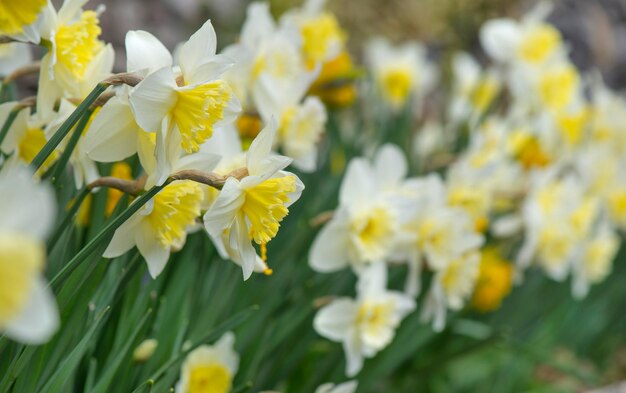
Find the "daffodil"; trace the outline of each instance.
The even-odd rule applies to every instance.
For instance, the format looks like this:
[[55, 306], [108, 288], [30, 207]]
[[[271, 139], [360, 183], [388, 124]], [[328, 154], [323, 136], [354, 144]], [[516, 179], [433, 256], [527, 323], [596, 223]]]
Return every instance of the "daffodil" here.
[[195, 226], [196, 220], [201, 216], [201, 206], [204, 195], [201, 184], [186, 180], [187, 181], [175, 181], [165, 187], [152, 199], [118, 228], [103, 255], [107, 258], [113, 258], [122, 255], [136, 246], [146, 261], [150, 275], [155, 278], [162, 272], [169, 258], [171, 252], [181, 249], [185, 243], [188, 231]]
[[574, 262], [581, 251], [581, 246], [593, 233], [592, 229], [601, 212], [598, 198], [590, 195], [586, 195], [585, 187], [579, 177], [571, 173], [564, 175], [559, 174], [560, 167], [555, 167], [543, 173], [537, 173], [532, 180], [531, 191], [523, 207], [523, 219], [525, 227], [525, 238], [524, 243], [518, 254], [517, 259], [520, 268], [525, 269], [533, 262], [540, 266], [550, 278], [559, 281], [563, 281], [571, 271]]
[[294, 159], [294, 166], [305, 172], [315, 171], [317, 159], [317, 144], [323, 133], [327, 117], [325, 107], [317, 97], [304, 97], [311, 83], [305, 74], [299, 82], [282, 91], [273, 78], [267, 74], [260, 78], [255, 94], [258, 109], [265, 122], [269, 122], [273, 118], [278, 119], [278, 141], [285, 155]]
[[217, 238], [225, 235], [228, 239], [227, 243], [238, 255], [234, 261], [241, 261], [244, 280], [249, 278], [257, 263], [257, 253], [251, 242], [256, 243], [263, 250], [267, 243], [277, 235], [282, 220], [288, 214], [290, 205], [299, 199], [304, 186], [296, 175], [282, 170], [292, 162], [288, 157], [270, 154], [276, 133], [276, 124], [271, 121], [253, 142], [246, 154], [246, 165], [247, 175], [240, 180], [234, 177], [229, 177], [215, 200], [204, 216], [204, 224], [207, 231], [211, 236]]
[[481, 43], [487, 54], [497, 61], [508, 63], [521, 63], [527, 66], [541, 66], [557, 57], [565, 55], [565, 50], [561, 35], [555, 27], [545, 22], [546, 18], [551, 11], [551, 7], [545, 2], [540, 3], [519, 21], [508, 18], [502, 18], [489, 20], [481, 27], [480, 34]]
[[[201, 147], [201, 152], [207, 154], [212, 154], [220, 157], [219, 161], [213, 170], [213, 173], [223, 176], [227, 176], [235, 170], [245, 167], [246, 163], [246, 154], [242, 148], [242, 144], [237, 132], [232, 126], [223, 128], [219, 133], [215, 135]], [[220, 234], [216, 235], [209, 233], [209, 235], [221, 257], [232, 261], [241, 267], [243, 264], [242, 253], [240, 253], [238, 247], [231, 245], [230, 238], [230, 231], [225, 231]], [[210, 187], [205, 188], [206, 195], [203, 210], [208, 210], [219, 195], [219, 191]], [[271, 271], [265, 261], [258, 255], [256, 255], [253, 271], [260, 273], [268, 273]]]
[[576, 258], [573, 264], [573, 274], [572, 291], [574, 296], [578, 298], [582, 298], [586, 296], [589, 290], [591, 284], [599, 283], [607, 277], [611, 271], [612, 265], [619, 248], [619, 237], [613, 228], [609, 224], [604, 220], [584, 244], [582, 251]]
[[450, 261], [442, 268], [437, 271], [429, 290], [422, 312], [422, 319], [427, 321], [432, 319], [433, 327], [434, 331], [441, 331], [445, 326], [447, 309], [458, 310], [462, 308], [465, 303], [471, 296], [479, 274], [480, 264], [480, 255], [476, 252], [469, 252]]
[[52, 190], [45, 185], [34, 183], [31, 172], [21, 165], [0, 170], [0, 331], [8, 337], [26, 344], [43, 344], [58, 330], [59, 318], [54, 297], [44, 277], [46, 257], [45, 237], [52, 225], [55, 213], [55, 204]]
[[495, 310], [500, 307], [503, 298], [507, 296], [511, 290], [513, 274], [513, 266], [500, 255], [500, 251], [494, 247], [491, 247], [481, 250], [481, 259], [479, 273], [474, 291], [472, 297], [472, 307], [481, 312], [489, 312]]
[[472, 124], [476, 123], [480, 118], [489, 108], [500, 91], [502, 83], [499, 76], [494, 72], [490, 70], [485, 72], [481, 70], [480, 66], [476, 60], [468, 53], [461, 52], [454, 55], [452, 62], [452, 68], [454, 76], [454, 87], [453, 96], [450, 103], [449, 112], [451, 119], [455, 122], [459, 123], [463, 121], [468, 121]]
[[91, 10], [82, 10], [87, 0], [65, 0], [58, 12], [51, 6], [46, 9], [41, 29], [41, 35], [44, 45], [48, 50], [41, 60], [37, 106], [37, 111], [47, 116], [55, 107], [59, 98], [73, 98], [84, 99], [98, 83], [110, 75], [113, 66], [114, 56], [113, 48], [99, 39], [101, 33], [98, 12]]
[[301, 83], [301, 78], [305, 77], [312, 82], [314, 78], [306, 77], [307, 73], [315, 73], [316, 69], [309, 71], [306, 66], [305, 61], [300, 50], [302, 45], [301, 38], [296, 29], [283, 26], [277, 26], [269, 10], [269, 4], [259, 2], [250, 4], [247, 10], [246, 18], [238, 42], [225, 48], [222, 53], [236, 60], [236, 64], [230, 70], [225, 73], [224, 77], [233, 87], [235, 93], [241, 102], [244, 108], [254, 109], [258, 103], [254, 101], [253, 92], [260, 78], [265, 75], [271, 76], [278, 89], [285, 90], [296, 84]]
[[[187, 154], [199, 151], [201, 144], [211, 137], [215, 129], [234, 120], [240, 109], [239, 103], [228, 83], [219, 77], [232, 63], [229, 59], [215, 55], [216, 43], [215, 33], [210, 21], [208, 21], [181, 46], [178, 62], [181, 72], [177, 75], [171, 66], [166, 66], [146, 76], [129, 94], [129, 101], [137, 123], [141, 129], [157, 134], [156, 155], [158, 166], [157, 184], [162, 184], [171, 172], [171, 150], [180, 145]], [[145, 50], [149, 50], [150, 46], [146, 46]]]
[[331, 61], [337, 57], [345, 47], [346, 37], [346, 33], [343, 31], [334, 15], [328, 11], [324, 10], [326, 0], [307, 0], [301, 8], [292, 10], [284, 14], [281, 18], [281, 24], [288, 29], [293, 28], [299, 30], [302, 41], [301, 51], [308, 67], [312, 68], [319, 64]]
[[377, 262], [389, 261], [393, 254], [394, 248], [402, 235], [402, 224], [406, 211], [403, 203], [396, 203], [397, 194], [391, 191], [396, 191], [403, 183], [407, 169], [403, 154], [395, 147], [386, 144], [378, 153], [373, 164], [362, 158], [356, 158], [350, 161], [341, 186], [339, 197], [339, 206], [332, 218], [322, 229], [314, 241], [309, 254], [309, 263], [314, 270], [321, 272], [330, 272], [339, 270], [349, 265], [358, 272], [366, 265]]
[[20, 41], [31, 42], [38, 45], [40, 38], [39, 26], [42, 22], [42, 14], [49, 2], [48, 0], [28, 0], [19, 2], [15, 2], [10, 0], [3, 0], [0, 4], [0, 35], [6, 35]]
[[364, 358], [370, 358], [391, 343], [396, 330], [404, 317], [414, 310], [415, 302], [411, 297], [399, 292], [387, 290], [387, 273], [385, 263], [376, 263], [364, 270], [359, 278], [356, 299], [346, 298], [335, 299], [331, 303], [319, 310], [314, 320], [314, 328], [321, 335], [333, 341], [342, 342], [347, 361], [346, 368], [346, 374], [351, 377], [357, 374], [361, 370]]
[[[28, 166], [47, 141], [45, 130], [45, 122], [38, 116], [30, 114], [30, 108], [22, 108], [18, 113], [7, 133], [0, 147], [3, 153], [10, 155], [7, 164], [17, 163]], [[7, 102], [0, 105], [0, 122], [4, 123], [9, 115], [10, 112], [16, 109], [17, 102]], [[58, 153], [54, 152], [43, 164], [40, 169], [39, 174], [48, 170], [58, 157]]]
[[418, 42], [410, 42], [397, 46], [393, 46], [386, 40], [382, 38], [376, 38], [369, 42], [366, 48], [366, 57], [371, 72], [375, 87], [387, 104], [394, 110], [399, 110], [412, 98], [416, 99], [419, 103], [424, 95], [430, 91], [436, 81], [437, 75], [435, 68], [428, 62], [425, 49]]
[[239, 356], [233, 347], [235, 339], [233, 332], [228, 332], [221, 337], [214, 345], [202, 345], [190, 352], [183, 363], [181, 369], [181, 377], [175, 388], [175, 393], [227, 393], [231, 391], [233, 379], [239, 367]]

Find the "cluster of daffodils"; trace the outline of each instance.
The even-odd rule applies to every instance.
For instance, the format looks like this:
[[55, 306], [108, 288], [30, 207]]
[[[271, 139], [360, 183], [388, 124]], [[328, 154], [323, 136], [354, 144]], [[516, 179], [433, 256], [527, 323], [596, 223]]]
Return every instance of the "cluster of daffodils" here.
[[[57, 184], [69, 162], [76, 190], [109, 187], [106, 215], [113, 215], [125, 192], [136, 198], [129, 207], [135, 212], [116, 227], [103, 257], [116, 258], [136, 248], [146, 262], [150, 277], [157, 278], [163, 271], [171, 254], [183, 248], [189, 233], [203, 228], [221, 256], [241, 266], [245, 280], [255, 272], [269, 274], [266, 245], [275, 237], [292, 204], [297, 201], [305, 187], [296, 174], [286, 171], [291, 164], [302, 173], [317, 169], [318, 145], [327, 121], [327, 105], [346, 106], [355, 99], [354, 68], [345, 47], [346, 36], [334, 16], [326, 11], [322, 1], [310, 1], [275, 21], [265, 3], [250, 4], [239, 41], [218, 53], [216, 34], [209, 20], [172, 54], [157, 37], [145, 31], [128, 31], [125, 41], [127, 62], [125, 72], [113, 74], [114, 54], [112, 46], [101, 40], [100, 15], [105, 8], [83, 9], [88, 0], [65, 0], [58, 11], [49, 0], [28, 0], [22, 3], [0, 2], [0, 74], [5, 78], [0, 90], [14, 80], [29, 74], [39, 75], [37, 96], [0, 103], [1, 196], [0, 249], [0, 328], [3, 334], [25, 343], [46, 342], [60, 325], [54, 298], [43, 277], [46, 251], [45, 237], [54, 221], [53, 197], [46, 180]], [[194, 349], [184, 362], [177, 392], [229, 392], [240, 360], [233, 349], [234, 335], [227, 334], [213, 346]], [[338, 387], [324, 385], [320, 392], [353, 392], [356, 386], [352, 383]], [[77, 222], [86, 224], [89, 216], [89, 195], [79, 210]], [[38, 63], [33, 63], [30, 46], [39, 45], [45, 53]], [[139, 353], [154, 351], [153, 342]], [[101, 172], [110, 162], [110, 177]], [[128, 164], [137, 158], [139, 169]]]
[[[401, 322], [421, 301], [419, 313], [437, 331], [444, 328], [448, 310], [459, 310], [467, 306], [484, 313], [498, 308], [514, 283], [522, 284], [528, 269], [539, 269], [554, 281], [570, 280], [574, 297], [585, 297], [592, 285], [608, 277], [620, 244], [619, 231], [624, 229], [626, 213], [625, 177], [619, 169], [626, 159], [626, 100], [605, 86], [598, 74], [583, 75], [572, 63], [560, 32], [545, 20], [552, 9], [543, 2], [519, 20], [497, 19], [486, 22], [480, 31], [481, 44], [491, 63], [485, 68], [469, 53], [456, 53], [451, 58], [452, 79], [447, 99], [441, 109], [441, 120], [423, 115], [409, 160], [420, 168], [418, 177], [407, 178], [409, 165], [400, 147], [384, 144], [371, 159], [354, 158], [349, 164], [342, 183], [338, 207], [318, 235], [310, 251], [309, 264], [316, 272], [329, 273], [348, 267], [359, 277], [355, 298], [337, 298], [320, 309], [313, 324], [320, 335], [343, 344], [347, 360], [347, 375], [355, 375], [361, 368], [364, 358], [370, 358], [389, 344]], [[417, 114], [437, 81], [437, 73], [419, 43], [409, 43], [395, 46], [376, 38], [368, 47], [367, 56], [374, 94], [394, 112], [407, 107]], [[406, 278], [403, 292], [388, 290], [387, 271], [399, 264], [406, 264]]]
[[[105, 186], [132, 189], [135, 196], [158, 186], [160, 192], [117, 229], [103, 256], [114, 258], [136, 247], [147, 262], [150, 274], [156, 278], [163, 270], [171, 253], [183, 247], [188, 233], [203, 226], [222, 256], [242, 266], [244, 280], [250, 277], [253, 271], [271, 273], [266, 263], [266, 244], [275, 237], [290, 205], [298, 199], [304, 187], [297, 176], [284, 170], [289, 164], [304, 172], [317, 169], [317, 145], [324, 131], [327, 116], [323, 98], [341, 97], [335, 104], [344, 105], [354, 100], [353, 67], [345, 48], [345, 35], [334, 16], [324, 10], [322, 2], [312, 1], [274, 21], [265, 2], [251, 4], [238, 42], [217, 53], [217, 38], [210, 20], [177, 49], [175, 56], [153, 35], [145, 31], [129, 31], [126, 36], [127, 73], [112, 74], [113, 48], [100, 39], [99, 15], [105, 9], [83, 10], [84, 0], [66, 0], [58, 11], [47, 1], [32, 1], [22, 7], [2, 6], [10, 21], [0, 32], [12, 42], [6, 51], [21, 51], [27, 43], [39, 45], [47, 49], [39, 68], [39, 88], [34, 104], [14, 101], [0, 105], [0, 120], [9, 126], [0, 146], [7, 158], [5, 167], [36, 163], [38, 176], [60, 175], [54, 168], [63, 165], [63, 151], [72, 150], [69, 159], [76, 188]], [[134, 181], [127, 167], [122, 177], [102, 181], [98, 163], [120, 163], [136, 154], [142, 167]], [[79, 104], [97, 89], [114, 85], [87, 109], [78, 123], [73, 117]], [[40, 163], [40, 152], [72, 121], [74, 133], [56, 142]], [[27, 61], [10, 54], [9, 76]], [[111, 212], [120, 195], [111, 202]]]

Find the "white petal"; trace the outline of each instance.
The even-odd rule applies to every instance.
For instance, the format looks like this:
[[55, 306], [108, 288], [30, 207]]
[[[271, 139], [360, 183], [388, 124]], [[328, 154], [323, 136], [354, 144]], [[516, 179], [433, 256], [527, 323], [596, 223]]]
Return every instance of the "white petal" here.
[[52, 335], [57, 331], [59, 324], [59, 317], [55, 299], [53, 294], [48, 287], [44, 279], [40, 277], [35, 280], [29, 299], [26, 304], [18, 316], [10, 321], [6, 327], [6, 335], [15, 340], [27, 344], [42, 344], [49, 340]]
[[[27, 130], [28, 126], [28, 120], [30, 109], [28, 108], [24, 108], [17, 115], [7, 133], [1, 145], [1, 150], [6, 154], [12, 154], [19, 145], [19, 141]], [[0, 104], [0, 127], [2, 127], [10, 114], [16, 106], [17, 102], [8, 102], [6, 103]]]
[[363, 365], [363, 361], [362, 344], [356, 332], [352, 332], [344, 343], [344, 350], [346, 357], [346, 374], [348, 377], [352, 377], [356, 375], [361, 370]]
[[276, 135], [277, 127], [276, 121], [273, 118], [256, 137], [251, 144], [247, 156], [247, 165], [250, 175], [254, 175], [258, 176], [262, 175], [262, 168], [265, 161], [271, 152]]
[[162, 122], [176, 102], [176, 86], [171, 68], [165, 67], [149, 75], [134, 88], [130, 93], [129, 101], [138, 125], [146, 131], [153, 132], [160, 130]]
[[384, 144], [379, 150], [375, 158], [374, 167], [377, 179], [381, 182], [383, 186], [391, 186], [398, 185], [401, 180], [405, 178], [408, 172], [408, 167], [405, 156], [401, 149], [395, 145], [391, 144]]
[[368, 199], [371, 199], [376, 193], [376, 185], [374, 179], [374, 174], [370, 165], [364, 158], [353, 158], [350, 162], [346, 171], [341, 185], [339, 199], [341, 205], [351, 206], [359, 204]]
[[312, 244], [309, 256], [309, 264], [314, 271], [327, 273], [339, 270], [347, 266], [348, 262], [349, 239], [348, 234], [349, 229], [346, 221], [335, 218], [322, 228]]
[[166, 119], [164, 119], [160, 129], [156, 132], [156, 144], [155, 148], [156, 170], [154, 174], [150, 173], [148, 174], [150, 178], [154, 178], [156, 185], [162, 185], [172, 172], [172, 165], [174, 160], [171, 153], [173, 148], [175, 149], [179, 146], [174, 144], [172, 140], [175, 135], [179, 135], [179, 133], [173, 129], [173, 126], [169, 125]]
[[103, 257], [108, 258], [114, 258], [124, 254], [135, 246], [135, 233], [138, 229], [138, 225], [143, 218], [143, 217], [138, 211], [125, 222], [121, 226], [117, 228], [109, 244], [103, 254]]
[[214, 346], [222, 362], [226, 364], [227, 368], [231, 371], [231, 375], [235, 375], [237, 373], [239, 364], [239, 357], [234, 349], [235, 337], [234, 333], [229, 331], [224, 334], [215, 344]]
[[269, 9], [269, 4], [264, 2], [253, 2], [248, 6], [245, 21], [241, 31], [241, 42], [251, 49], [257, 49], [259, 44], [269, 37], [276, 29], [275, 23]]
[[196, 68], [204, 62], [210, 56], [215, 55], [216, 52], [217, 40], [215, 31], [210, 20], [207, 20], [203, 26], [190, 37], [188, 41], [183, 44], [179, 53], [179, 64], [183, 74], [186, 77], [193, 74]]
[[27, 233], [43, 240], [51, 227], [56, 214], [56, 205], [53, 190], [45, 183], [36, 184], [32, 178], [32, 173], [27, 167], [17, 166], [0, 172], [0, 229]]
[[155, 237], [154, 231], [150, 228], [148, 223], [142, 223], [142, 224], [135, 233], [135, 241], [140, 252], [146, 261], [148, 268], [148, 270], [152, 278], [157, 278], [163, 270], [169, 258], [170, 251], [162, 247], [162, 246]]
[[205, 228], [209, 234], [216, 236], [220, 236], [224, 230], [231, 226], [239, 210], [245, 201], [245, 197], [242, 192], [237, 180], [231, 177], [227, 179], [217, 198], [209, 209], [205, 214], [203, 219]]
[[154, 36], [150, 33], [145, 31], [138, 30], [134, 31], [129, 31], [126, 35], [125, 42], [127, 58], [127, 72], [134, 72], [142, 71], [145, 76], [164, 67], [171, 67], [173, 63], [172, 56], [165, 46]]
[[485, 51], [495, 60], [504, 62], [510, 60], [519, 42], [521, 32], [516, 22], [510, 19], [497, 19], [486, 22], [480, 30], [480, 41]]
[[[240, 215], [235, 221], [232, 229], [231, 238], [232, 240], [235, 235], [237, 249], [239, 252], [241, 260], [241, 264], [243, 271], [243, 279], [247, 280], [251, 275], [254, 270], [257, 263], [257, 256], [256, 251], [252, 245], [249, 236], [249, 231], [245, 219], [241, 213]], [[235, 246], [232, 243], [231, 246]]]
[[191, 169], [203, 171], [208, 172], [212, 171], [217, 165], [220, 161], [221, 157], [215, 154], [199, 152], [198, 153], [190, 154], [181, 158], [175, 165], [174, 172], [182, 170]]
[[379, 294], [386, 292], [387, 282], [387, 268], [386, 264], [382, 262], [378, 262], [370, 265], [361, 271], [359, 277], [357, 287], [357, 291], [359, 298], [369, 298], [367, 297], [377, 298]]
[[11, 73], [17, 69], [32, 63], [32, 53], [29, 45], [20, 43], [10, 43], [8, 44], [2, 44], [6, 49], [9, 56], [0, 56], [0, 76], [5, 76]]
[[144, 132], [139, 127], [136, 122], [131, 109], [129, 105], [116, 96], [105, 104], [94, 119], [83, 140], [83, 146], [88, 156], [95, 161], [104, 162], [113, 162], [122, 160], [132, 155], [137, 152], [137, 140], [139, 132]]
[[344, 340], [348, 337], [350, 329], [354, 327], [356, 323], [358, 308], [357, 304], [351, 298], [340, 298], [333, 301], [329, 304], [321, 308], [317, 313], [314, 319], [313, 325], [316, 332], [321, 335], [333, 341], [340, 341]]
[[65, 0], [58, 13], [58, 24], [65, 24], [78, 16], [81, 11], [81, 9], [89, 0]]
[[235, 64], [235, 61], [229, 57], [222, 55], [215, 55], [206, 60], [192, 69], [192, 70], [185, 74], [185, 81], [190, 85], [206, 83], [206, 82], [217, 79], [225, 72]]
[[347, 382], [346, 382], [336, 386], [334, 390], [332, 390], [332, 393], [355, 393], [358, 386], [358, 382], [356, 381], [349, 381]]

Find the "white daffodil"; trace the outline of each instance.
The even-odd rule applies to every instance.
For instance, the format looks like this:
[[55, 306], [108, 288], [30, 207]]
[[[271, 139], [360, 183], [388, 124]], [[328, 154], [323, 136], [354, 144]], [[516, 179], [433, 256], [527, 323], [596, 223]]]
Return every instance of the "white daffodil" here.
[[426, 321], [433, 320], [433, 329], [440, 332], [445, 326], [447, 309], [458, 310], [462, 308], [465, 303], [471, 296], [479, 274], [480, 268], [480, 254], [477, 252], [469, 252], [450, 261], [441, 269], [436, 272], [427, 296], [422, 314], [422, 319]]
[[44, 277], [44, 271], [46, 259], [45, 237], [52, 225], [55, 214], [55, 203], [52, 190], [45, 185], [34, 183], [31, 172], [21, 165], [0, 170], [0, 331], [8, 337], [27, 344], [40, 344], [46, 342], [58, 328], [59, 318], [54, 297]]
[[[138, 125], [128, 99], [131, 88], [125, 85], [118, 88], [117, 93], [114, 97], [108, 100], [95, 117], [85, 135], [84, 144], [87, 155], [92, 159], [99, 162], [114, 162], [122, 160], [146, 148], [142, 143], [151, 138], [145, 135], [146, 131]], [[127, 72], [132, 72], [144, 77], [162, 68], [173, 66], [173, 57], [164, 45], [150, 33], [143, 31], [130, 31], [126, 33], [125, 42], [127, 61]], [[154, 151], [150, 154], [154, 155]]]
[[252, 110], [260, 104], [253, 97], [254, 92], [261, 77], [265, 75], [269, 76], [275, 84], [273, 87], [281, 91], [288, 91], [293, 86], [302, 85], [302, 80], [308, 80], [311, 84], [319, 68], [308, 69], [301, 52], [302, 40], [297, 28], [293, 26], [277, 26], [269, 10], [269, 4], [257, 2], [249, 5], [246, 18], [238, 42], [225, 48], [223, 54], [236, 59], [236, 65], [225, 73], [224, 77], [232, 86], [243, 107]]
[[546, 18], [551, 11], [551, 6], [546, 2], [541, 2], [519, 21], [507, 18], [494, 19], [486, 22], [480, 30], [480, 41], [487, 54], [497, 61], [507, 63], [520, 63], [530, 66], [540, 66], [556, 58], [566, 54], [561, 35], [555, 27], [545, 22]]
[[252, 240], [261, 247], [262, 253], [267, 243], [276, 236], [282, 220], [288, 213], [288, 207], [299, 199], [304, 186], [297, 176], [289, 172], [283, 171], [292, 161], [288, 157], [270, 154], [276, 133], [276, 122], [271, 122], [259, 134], [252, 143], [246, 154], [246, 167], [248, 175], [239, 180], [233, 177], [228, 178], [218, 196], [204, 216], [204, 224], [208, 233], [213, 237], [227, 236], [229, 248], [239, 255], [232, 259], [236, 262], [241, 261], [244, 279], [248, 279], [257, 264], [257, 254], [251, 242]]
[[271, 75], [264, 75], [259, 78], [258, 85], [254, 92], [255, 102], [263, 120], [267, 123], [273, 118], [278, 120], [278, 141], [285, 155], [294, 159], [294, 166], [305, 172], [315, 171], [317, 158], [317, 144], [323, 132], [327, 118], [326, 109], [319, 98], [312, 96], [307, 97], [303, 100], [312, 82], [311, 74], [305, 74], [296, 83], [283, 90], [276, 86], [280, 86]]
[[385, 38], [376, 38], [369, 42], [366, 48], [366, 58], [376, 88], [382, 97], [393, 110], [400, 110], [413, 96], [420, 103], [423, 96], [430, 91], [437, 79], [436, 69], [428, 62], [425, 48], [416, 42], [410, 42], [394, 47]]
[[389, 145], [380, 149], [372, 165], [365, 158], [356, 158], [350, 161], [340, 188], [339, 205], [332, 218], [322, 229], [314, 241], [309, 254], [309, 264], [315, 270], [321, 272], [331, 272], [339, 270], [349, 265], [358, 271], [368, 264], [378, 262], [388, 261], [393, 254], [394, 248], [401, 234], [401, 227], [403, 216], [403, 204], [397, 203], [398, 193], [391, 191], [398, 191], [406, 174], [407, 168], [402, 153]]
[[190, 181], [174, 181], [156, 194], [154, 198], [142, 207], [116, 230], [110, 243], [102, 256], [112, 258], [120, 256], [136, 246], [146, 261], [150, 275], [155, 278], [162, 272], [169, 258], [171, 252], [181, 249], [185, 243], [188, 231], [195, 226], [196, 219], [200, 217], [204, 192], [200, 184]]
[[41, 34], [42, 40], [48, 51], [41, 60], [41, 71], [39, 77], [39, 84], [37, 104], [37, 111], [46, 117], [53, 110], [59, 97], [84, 99], [98, 83], [110, 75], [113, 66], [114, 52], [110, 44], [105, 45], [98, 37], [101, 33], [97, 11], [81, 9], [88, 0], [65, 0], [58, 12], [49, 4], [44, 13], [44, 20], [41, 27]]
[[402, 293], [387, 290], [387, 273], [385, 263], [376, 263], [364, 270], [359, 278], [356, 299], [346, 298], [338, 298], [319, 310], [314, 320], [314, 328], [321, 335], [333, 341], [342, 342], [347, 361], [346, 372], [347, 376], [354, 376], [361, 370], [364, 358], [370, 358], [391, 343], [396, 330], [404, 317], [410, 313], [415, 307], [415, 301], [410, 297]]
[[[174, 173], [185, 170], [195, 170], [203, 172], [211, 172], [220, 160], [220, 155], [209, 153], [205, 151], [200, 151], [190, 154], [186, 154], [180, 145], [168, 146], [170, 173]], [[157, 136], [153, 133], [149, 133], [141, 131], [137, 135], [137, 154], [142, 167], [147, 177], [145, 185], [146, 189], [152, 187], [158, 183], [160, 174], [157, 159], [155, 156], [155, 149], [159, 147], [157, 144]]]
[[8, 43], [0, 45], [0, 77], [4, 77], [10, 74], [16, 70], [32, 63], [33, 59], [32, 53], [30, 48], [27, 44], [19, 43]]
[[436, 175], [430, 175], [424, 178], [416, 179], [413, 184], [416, 190], [421, 190], [416, 198], [406, 224], [406, 230], [412, 234], [411, 244], [408, 250], [409, 258], [425, 259], [429, 267], [435, 270], [439, 270], [446, 267], [448, 263], [469, 251], [482, 245], [483, 239], [481, 235], [476, 232], [474, 224], [467, 213], [461, 209], [450, 206], [448, 202], [447, 191], [440, 177]]
[[40, 41], [40, 32], [39, 30], [42, 19], [43, 12], [49, 3], [49, 0], [27, 0], [18, 2], [8, 1], [0, 3], [0, 35], [5, 35], [17, 40], [25, 42], [30, 42], [38, 45]]
[[358, 382], [356, 381], [349, 381], [336, 385], [332, 383], [327, 383], [320, 386], [315, 390], [315, 393], [353, 393], [357, 390]]
[[605, 221], [600, 225], [595, 234], [586, 241], [582, 252], [576, 258], [573, 264], [573, 270], [572, 293], [577, 298], [582, 298], [586, 296], [589, 290], [591, 284], [599, 283], [607, 277], [611, 272], [612, 264], [619, 249], [620, 243], [620, 239], [614, 229]]
[[491, 71], [483, 72], [477, 61], [470, 54], [463, 52], [455, 54], [452, 60], [452, 67], [454, 79], [454, 89], [449, 109], [449, 115], [452, 121], [457, 124], [463, 121], [469, 121], [471, 125], [475, 124], [490, 106], [501, 89], [501, 81], [499, 76], [495, 72]]
[[[212, 172], [222, 176], [227, 176], [233, 171], [246, 166], [246, 154], [243, 150], [241, 144], [237, 131], [231, 126], [222, 129], [201, 146], [201, 152], [207, 154], [212, 154], [222, 156]], [[242, 256], [237, 247], [232, 246], [230, 240], [230, 231], [226, 231], [217, 236], [210, 234], [209, 235], [222, 259], [229, 259], [240, 266], [243, 266]], [[219, 195], [219, 191], [210, 187], [205, 187], [206, 194], [204, 210], [208, 210]], [[260, 273], [269, 273], [270, 271], [266, 263], [261, 257], [257, 255], [254, 266], [254, 271]]]
[[211, 346], [203, 345], [195, 349], [188, 354], [181, 368], [181, 377], [175, 388], [175, 393], [195, 393], [200, 392], [223, 393], [231, 392], [233, 379], [239, 367], [239, 356], [234, 349], [235, 335], [231, 332], [227, 332], [219, 339], [216, 344]]
[[578, 177], [572, 174], [564, 176], [559, 175], [560, 168], [555, 167], [543, 173], [538, 173], [534, 176], [530, 192], [523, 206], [523, 220], [525, 228], [525, 239], [517, 257], [517, 261], [521, 269], [527, 268], [533, 261], [539, 265], [550, 278], [559, 281], [564, 280], [570, 271], [575, 258], [580, 254], [583, 241], [591, 235], [591, 230], [600, 212], [598, 199], [590, 195], [586, 195], [584, 186]]
[[220, 76], [232, 63], [230, 59], [215, 55], [216, 45], [215, 33], [210, 21], [208, 21], [181, 46], [179, 57], [180, 75], [168, 65], [148, 75], [130, 92], [129, 101], [137, 123], [143, 130], [156, 133], [156, 156], [158, 168], [157, 184], [162, 184], [171, 173], [171, 151], [179, 144], [186, 153], [198, 152], [201, 144], [211, 137], [215, 128], [233, 121], [240, 108], [239, 103], [228, 84]]

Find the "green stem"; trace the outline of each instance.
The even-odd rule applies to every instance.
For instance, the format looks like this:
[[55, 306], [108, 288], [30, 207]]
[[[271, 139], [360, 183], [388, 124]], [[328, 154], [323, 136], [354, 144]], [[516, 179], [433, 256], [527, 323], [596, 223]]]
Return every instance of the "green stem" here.
[[41, 166], [52, 153], [82, 116], [88, 111], [90, 107], [97, 99], [110, 85], [110, 83], [102, 82], [97, 85], [83, 101], [79, 105], [65, 121], [57, 131], [45, 145], [33, 160], [31, 164], [37, 171]]
[[15, 120], [20, 111], [23, 109], [20, 105], [18, 107], [12, 110], [7, 118], [4, 123], [1, 130], [0, 131], [0, 146], [1, 146], [8, 132]]
[[70, 138], [60, 158], [56, 163], [52, 172], [51, 179], [52, 184], [56, 184], [63, 173], [63, 171], [69, 161], [70, 157], [91, 117], [92, 111], [88, 109], [83, 115], [75, 128], [73, 133]]
[[160, 186], [156, 186], [152, 188], [124, 210], [120, 215], [116, 217], [92, 239], [50, 280], [50, 286], [56, 287], [62, 283], [72, 271], [76, 269], [80, 263], [86, 259], [104, 241], [120, 226], [168, 184], [168, 182]]

